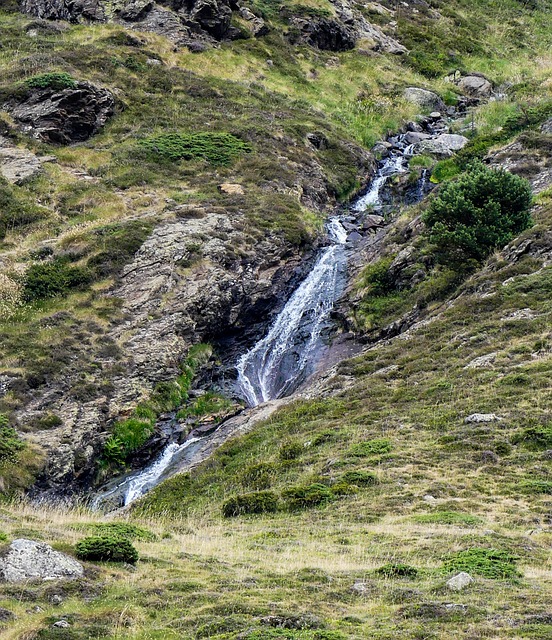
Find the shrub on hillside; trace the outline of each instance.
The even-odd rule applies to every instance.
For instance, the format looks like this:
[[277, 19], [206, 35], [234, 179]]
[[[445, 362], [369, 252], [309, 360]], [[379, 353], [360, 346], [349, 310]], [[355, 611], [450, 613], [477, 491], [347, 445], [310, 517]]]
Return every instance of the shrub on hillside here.
[[511, 441], [515, 444], [522, 444], [528, 448], [534, 450], [552, 449], [552, 426], [539, 425], [537, 426], [530, 427], [515, 435]]
[[243, 486], [257, 490], [267, 489], [271, 484], [276, 472], [276, 467], [275, 463], [265, 462], [252, 464], [245, 468], [241, 476], [241, 482]]
[[432, 201], [423, 216], [428, 232], [429, 238], [434, 247], [436, 258], [439, 262], [453, 266], [460, 271], [482, 262], [493, 250], [503, 247], [518, 234], [530, 225], [531, 219], [529, 211], [532, 201], [532, 195], [530, 185], [526, 180], [502, 170], [489, 169], [479, 162], [471, 165], [466, 173], [459, 178], [444, 185], [438, 194]]
[[27, 302], [54, 297], [66, 294], [73, 289], [81, 289], [90, 283], [92, 279], [92, 275], [87, 269], [68, 265], [66, 261], [57, 259], [52, 262], [35, 264], [30, 267], [26, 272], [24, 280], [23, 297]]
[[388, 453], [392, 450], [392, 446], [388, 439], [375, 439], [358, 443], [352, 446], [350, 450], [350, 454], [356, 457], [366, 457], [378, 455], [382, 455]]
[[466, 550], [450, 554], [444, 560], [444, 567], [447, 572], [455, 572], [464, 571], [468, 573], [480, 575], [487, 578], [496, 579], [514, 578], [520, 575], [515, 564], [517, 557], [506, 551], [486, 548], [473, 548]]
[[341, 481], [351, 485], [355, 485], [359, 487], [365, 487], [379, 483], [377, 477], [373, 472], [361, 471], [348, 471], [342, 476]]
[[196, 133], [165, 133], [141, 141], [140, 144], [152, 158], [172, 162], [184, 160], [202, 159], [214, 165], [228, 165], [243, 152], [248, 152], [252, 149], [246, 142], [229, 133], [217, 132], [200, 132]]
[[287, 461], [297, 459], [302, 454], [303, 450], [303, 446], [299, 441], [295, 440], [287, 440], [282, 443], [279, 450], [279, 456], [281, 460]]
[[415, 578], [418, 574], [418, 570], [414, 567], [401, 563], [387, 563], [376, 570], [376, 574], [383, 577], [391, 578], [398, 577]]
[[278, 507], [278, 500], [276, 494], [270, 491], [260, 491], [247, 494], [237, 495], [232, 497], [224, 502], [222, 508], [223, 516], [228, 518], [243, 515], [250, 514], [273, 513], [277, 511]]
[[109, 522], [107, 523], [98, 523], [92, 524], [89, 528], [93, 530], [98, 536], [108, 537], [125, 538], [128, 540], [140, 540], [148, 542], [156, 541], [157, 537], [154, 533], [142, 527], [132, 524], [124, 522]]
[[325, 504], [333, 499], [333, 492], [325, 485], [318, 483], [314, 483], [309, 485], [303, 486], [290, 487], [282, 492], [282, 496], [288, 509], [292, 511], [302, 509], [309, 508]]
[[9, 424], [7, 417], [0, 413], [0, 467], [9, 463], [16, 462], [19, 454], [25, 447], [24, 443], [19, 438], [15, 430]]
[[78, 543], [75, 548], [77, 557], [82, 560], [120, 562], [135, 564], [139, 557], [138, 552], [128, 538], [106, 535], [86, 537]]
[[28, 79], [25, 83], [27, 87], [32, 88], [62, 90], [68, 88], [76, 88], [77, 84], [76, 80], [69, 74], [64, 72], [51, 72], [38, 75]]

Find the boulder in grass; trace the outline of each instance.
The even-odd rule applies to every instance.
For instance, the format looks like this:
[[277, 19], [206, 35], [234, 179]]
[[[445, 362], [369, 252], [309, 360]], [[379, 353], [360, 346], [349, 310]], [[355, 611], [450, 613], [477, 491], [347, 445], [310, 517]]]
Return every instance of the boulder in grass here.
[[17, 539], [11, 543], [0, 559], [0, 581], [15, 583], [34, 580], [72, 579], [82, 577], [84, 572], [83, 566], [77, 560], [63, 553], [56, 551], [47, 544], [26, 539]]

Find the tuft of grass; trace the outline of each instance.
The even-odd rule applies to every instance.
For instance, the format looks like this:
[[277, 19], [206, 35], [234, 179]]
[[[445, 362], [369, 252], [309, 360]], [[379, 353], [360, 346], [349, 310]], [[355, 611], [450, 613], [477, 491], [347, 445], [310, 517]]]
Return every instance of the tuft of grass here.
[[519, 577], [520, 574], [516, 566], [517, 556], [503, 550], [483, 548], [473, 548], [451, 554], [444, 558], [444, 570], [448, 573], [459, 571], [463, 571], [492, 579], [510, 579]]

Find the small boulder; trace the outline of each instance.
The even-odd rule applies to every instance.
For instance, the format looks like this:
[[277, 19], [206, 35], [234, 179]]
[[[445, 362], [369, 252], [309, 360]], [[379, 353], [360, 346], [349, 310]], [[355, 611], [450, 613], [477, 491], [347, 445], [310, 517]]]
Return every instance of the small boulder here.
[[493, 352], [476, 358], [469, 362], [463, 369], [474, 369], [485, 368], [491, 366], [495, 361], [497, 356], [497, 352]]
[[64, 619], [62, 619], [56, 622], [51, 626], [55, 628], [65, 629], [69, 628], [71, 626], [69, 622]]
[[3, 556], [0, 560], [0, 581], [14, 583], [32, 580], [69, 579], [82, 577], [84, 570], [82, 565], [72, 557], [54, 550], [47, 544], [26, 539], [17, 539], [12, 542]]
[[552, 117], [545, 122], [541, 125], [541, 132], [548, 135], [552, 135]]
[[489, 414], [475, 413], [466, 417], [463, 421], [467, 424], [478, 424], [496, 422], [503, 419], [495, 414]]
[[15, 147], [10, 145], [4, 146], [2, 137], [0, 137], [0, 173], [8, 182], [19, 185], [39, 175], [42, 173], [44, 161], [50, 160], [49, 156], [42, 159], [38, 157], [33, 153], [25, 149]]
[[7, 622], [15, 619], [15, 614], [11, 611], [7, 609], [3, 608], [0, 607], [0, 622]]
[[446, 110], [446, 106], [442, 99], [436, 93], [417, 87], [410, 87], [405, 90], [403, 95], [406, 100], [415, 104], [426, 111], [437, 112], [435, 111], [443, 112]]
[[447, 587], [454, 591], [459, 591], [470, 585], [475, 580], [466, 572], [460, 572], [447, 581]]
[[218, 188], [221, 193], [225, 193], [231, 195], [244, 195], [245, 193], [244, 189], [241, 184], [229, 183], [223, 183], [218, 186]]
[[479, 99], [488, 99], [492, 94], [493, 87], [490, 81], [482, 75], [478, 74], [473, 74], [462, 77], [458, 82], [457, 86], [459, 90], [467, 96]]
[[422, 152], [426, 152], [440, 158], [447, 158], [451, 157], [467, 145], [469, 141], [467, 137], [455, 134], [442, 134], [433, 139], [424, 140], [420, 144], [420, 148]]

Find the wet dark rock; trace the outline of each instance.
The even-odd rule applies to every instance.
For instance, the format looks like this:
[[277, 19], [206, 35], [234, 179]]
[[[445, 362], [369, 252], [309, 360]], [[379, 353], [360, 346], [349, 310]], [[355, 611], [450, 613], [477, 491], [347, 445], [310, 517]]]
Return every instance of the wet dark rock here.
[[328, 148], [328, 139], [323, 133], [319, 132], [314, 132], [312, 133], [307, 133], [306, 137], [309, 143], [315, 148], [319, 150], [323, 150]]
[[68, 144], [86, 140], [99, 131], [114, 113], [115, 103], [113, 95], [106, 89], [98, 87], [87, 82], [79, 82], [76, 87], [57, 90], [49, 88], [29, 90], [23, 99], [13, 97], [2, 107], [9, 112], [20, 129], [25, 133], [42, 141], [57, 144]]
[[334, 19], [324, 18], [316, 20], [311, 20], [296, 18], [293, 22], [294, 26], [299, 29], [303, 37], [310, 45], [322, 50], [337, 51], [345, 51], [355, 48], [356, 41], [354, 37], [348, 29], [340, 22]]

